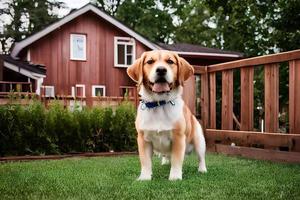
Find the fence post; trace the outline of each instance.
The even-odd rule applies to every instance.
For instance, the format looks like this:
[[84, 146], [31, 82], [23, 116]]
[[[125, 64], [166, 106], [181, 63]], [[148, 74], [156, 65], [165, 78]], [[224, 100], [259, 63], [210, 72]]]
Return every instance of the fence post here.
[[226, 71], [222, 71], [222, 129], [225, 130], [232, 130], [233, 128], [233, 70], [224, 70]]
[[289, 132], [293, 134], [300, 134], [300, 94], [299, 90], [300, 86], [300, 60], [293, 60], [289, 62]]
[[252, 67], [243, 67], [245, 68], [241, 68], [241, 95], [241, 125], [240, 130], [247, 131], [249, 131], [253, 129], [253, 124], [254, 100], [253, 84], [254, 68]]
[[209, 105], [210, 123], [209, 127], [212, 129], [216, 129], [216, 74], [217, 73], [213, 72], [209, 74]]
[[203, 123], [203, 125], [205, 129], [209, 127], [209, 84], [208, 79], [207, 66], [205, 66], [205, 73], [203, 74], [201, 74], [201, 100], [202, 104], [201, 108], [201, 116]]
[[279, 65], [277, 64], [267, 64], [264, 69], [265, 85], [265, 106], [264, 104], [265, 110], [265, 132], [272, 132], [274, 133], [278, 131], [279, 125], [278, 119], [279, 109]]

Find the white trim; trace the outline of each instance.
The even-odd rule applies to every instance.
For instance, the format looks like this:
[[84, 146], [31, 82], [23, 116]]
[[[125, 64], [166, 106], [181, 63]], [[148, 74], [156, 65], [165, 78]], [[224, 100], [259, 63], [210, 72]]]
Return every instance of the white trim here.
[[36, 80], [40, 78], [44, 78], [47, 76], [39, 74], [29, 71], [25, 69], [23, 69], [15, 65], [8, 62], [4, 61], [4, 66], [9, 69], [21, 74], [28, 77]]
[[36, 80], [36, 86], [37, 90], [36, 88], [36, 94], [39, 95], [40, 95], [41, 91], [41, 87], [43, 83], [44, 78], [40, 78]]
[[97, 88], [102, 88], [103, 90], [103, 97], [107, 96], [106, 95], [106, 89], [105, 85], [92, 85], [92, 97], [97, 97], [97, 93], [96, 95], [95, 90]]
[[[121, 37], [115, 36], [114, 39], [114, 66], [117, 67], [122, 67], [127, 68], [129, 65], [126, 64], [127, 62], [127, 47], [128, 45], [132, 46], [132, 63], [136, 58], [136, 44], [134, 38], [126, 37]], [[119, 44], [121, 44], [125, 45], [124, 54], [125, 52], [125, 57], [124, 62], [125, 64], [118, 64], [118, 48], [117, 48]], [[124, 40], [127, 42], [121, 41], [117, 41], [120, 40]]]
[[173, 51], [180, 55], [189, 55], [204, 56], [210, 56], [214, 57], [212, 56], [225, 57], [232, 57], [237, 58], [242, 56], [235, 54], [231, 54], [223, 53], [225, 54], [219, 53], [212, 53], [196, 52], [187, 52], [177, 51]]
[[28, 37], [20, 42], [16, 42], [14, 47], [11, 53], [12, 58], [16, 58], [21, 50], [44, 36], [53, 31], [72, 20], [77, 17], [89, 11], [91, 11], [112, 24], [116, 27], [122, 30], [139, 41], [143, 44], [149, 48], [153, 50], [156, 49], [160, 49], [162, 48], [158, 46], [149, 41], [145, 38], [127, 27], [115, 19], [94, 6], [90, 4], [88, 4], [70, 14], [65, 17], [33, 35]]
[[30, 48], [28, 48], [27, 53], [27, 61], [30, 62], [31, 60], [31, 55]]
[[85, 92], [85, 85], [83, 84], [76, 84], [75, 87], [75, 97], [77, 97], [77, 93], [76, 95], [77, 91], [77, 88], [82, 88], [83, 90], [82, 96], [79, 97], [86, 97]]
[[[70, 59], [73, 60], [80, 61], [84, 61], [88, 60], [86, 58], [86, 54], [87, 46], [86, 48], [87, 42], [87, 38], [86, 34], [75, 33], [71, 33], [70, 36]], [[83, 43], [84, 41], [83, 48], [83, 56], [82, 58], [76, 57], [73, 55], [73, 38], [74, 36], [79, 37], [83, 37]]]
[[[43, 85], [40, 87], [45, 89], [45, 98], [46, 97], [55, 97], [55, 93], [54, 86], [50, 85]], [[47, 95], [46, 89], [51, 89], [51, 93], [50, 95], [51, 96]], [[43, 95], [44, 95], [44, 94], [40, 94]]]
[[75, 97], [75, 87], [73, 85], [71, 88], [71, 95], [74, 99]]

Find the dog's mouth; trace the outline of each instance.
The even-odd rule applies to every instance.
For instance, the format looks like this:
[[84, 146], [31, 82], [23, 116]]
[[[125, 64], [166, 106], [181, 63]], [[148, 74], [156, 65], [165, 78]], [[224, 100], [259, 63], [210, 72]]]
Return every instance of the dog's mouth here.
[[152, 92], [158, 93], [162, 93], [169, 92], [172, 88], [172, 83], [168, 83], [166, 79], [164, 78], [160, 78], [158, 79], [153, 83], [154, 82], [150, 82], [150, 87], [151, 85]]

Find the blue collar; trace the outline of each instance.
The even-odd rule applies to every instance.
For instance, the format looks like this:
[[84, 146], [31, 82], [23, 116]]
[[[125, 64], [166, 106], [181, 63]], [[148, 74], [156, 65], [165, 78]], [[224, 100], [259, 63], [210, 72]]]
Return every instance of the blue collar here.
[[141, 106], [142, 110], [145, 110], [146, 108], [150, 109], [165, 105], [169, 103], [174, 106], [175, 104], [175, 102], [173, 101], [164, 101], [166, 100], [159, 101], [149, 102], [145, 102], [143, 99], [141, 102], [142, 105]]

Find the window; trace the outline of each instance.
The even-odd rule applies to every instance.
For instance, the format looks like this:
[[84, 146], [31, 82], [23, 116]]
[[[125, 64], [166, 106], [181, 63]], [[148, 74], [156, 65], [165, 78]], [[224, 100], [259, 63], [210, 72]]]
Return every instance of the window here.
[[46, 97], [55, 97], [54, 86], [41, 86], [41, 96]]
[[92, 88], [92, 97], [103, 96], [107, 95], [105, 93], [105, 86], [101, 85], [93, 85]]
[[131, 38], [125, 37], [115, 37], [114, 44], [114, 63], [116, 67], [127, 67], [132, 64], [135, 59], [135, 40]]
[[127, 86], [121, 86], [120, 89], [120, 95], [123, 97], [134, 97], [135, 95], [135, 87]]
[[86, 60], [86, 35], [82, 34], [71, 34], [70, 39], [70, 59], [73, 60]]
[[76, 84], [75, 87], [72, 87], [72, 95], [71, 93], [72, 97], [76, 98], [74, 97], [85, 97], [85, 85], [81, 84]]

